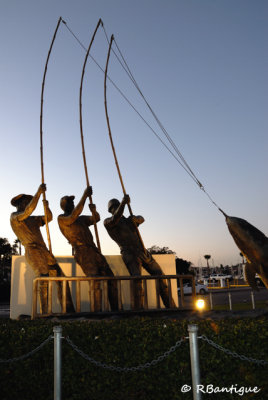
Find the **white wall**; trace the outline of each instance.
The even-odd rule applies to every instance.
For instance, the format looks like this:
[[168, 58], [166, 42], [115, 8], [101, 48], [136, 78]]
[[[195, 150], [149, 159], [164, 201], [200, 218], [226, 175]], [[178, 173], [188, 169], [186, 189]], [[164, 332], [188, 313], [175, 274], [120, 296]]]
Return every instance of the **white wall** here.
[[[26, 263], [24, 256], [12, 256], [12, 262], [11, 285], [10, 316], [11, 319], [16, 319], [21, 315], [31, 315], [32, 305], [32, 292], [33, 280], [35, 276], [34, 272], [30, 266]], [[83, 272], [72, 256], [55, 256], [58, 262], [66, 276], [85, 276]], [[176, 275], [175, 259], [175, 255], [170, 254], [164, 255], [154, 255], [155, 260], [159, 263], [165, 275]], [[125, 265], [120, 255], [105, 256], [115, 276], [128, 276], [129, 274]], [[88, 282], [81, 282], [81, 312], [90, 311], [88, 288]], [[122, 300], [124, 310], [130, 309], [130, 297], [129, 282], [127, 281], [122, 283]], [[147, 281], [148, 299], [148, 304], [149, 308], [155, 308], [156, 304], [156, 299], [154, 285], [153, 281]], [[55, 284], [53, 287], [53, 312], [60, 312], [60, 306], [57, 298]], [[172, 280], [172, 293], [175, 304], [178, 305], [177, 288], [176, 280]], [[75, 283], [70, 283], [70, 286], [74, 304], [75, 304]], [[142, 275], [149, 275], [143, 268]], [[161, 306], [163, 307], [162, 299]]]

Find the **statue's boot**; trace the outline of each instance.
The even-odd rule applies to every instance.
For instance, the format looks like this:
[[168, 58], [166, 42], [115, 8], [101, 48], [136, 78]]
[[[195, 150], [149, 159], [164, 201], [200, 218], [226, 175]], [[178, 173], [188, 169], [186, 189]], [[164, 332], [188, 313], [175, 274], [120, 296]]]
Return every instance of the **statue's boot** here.
[[142, 280], [136, 280], [136, 279], [132, 281], [134, 294], [134, 309], [136, 310], [140, 310], [144, 308], [143, 304], [144, 302], [144, 291], [142, 285]]
[[100, 281], [95, 281], [94, 284], [94, 311], [97, 312], [101, 312], [102, 310], [102, 294], [101, 285]]
[[166, 308], [175, 308], [176, 306], [174, 301], [172, 297], [171, 296], [171, 300], [169, 297], [169, 293], [167, 283], [165, 279], [160, 279], [159, 282], [159, 287], [160, 295], [164, 304]]
[[[41, 281], [39, 284], [39, 293], [40, 309], [40, 313], [43, 314], [47, 314], [48, 310], [48, 282], [46, 281]], [[40, 277], [48, 277], [48, 274], [40, 274]]]
[[118, 294], [117, 281], [115, 280], [108, 280], [108, 295], [110, 306], [112, 311], [118, 311], [119, 307], [118, 306]]
[[[73, 303], [70, 288], [68, 283], [67, 281], [66, 290], [66, 312], [69, 313], [74, 313], [75, 309]], [[61, 277], [65, 276], [60, 267], [57, 263], [52, 266], [50, 266], [49, 272], [49, 276], [52, 277]], [[62, 310], [63, 308], [63, 282], [58, 281], [56, 282], [57, 288], [57, 294]]]
[[[112, 311], [118, 311], [118, 294], [117, 281], [115, 280], [108, 280], [108, 297], [110, 305]], [[114, 275], [107, 262], [105, 263], [104, 263], [102, 267], [101, 272], [102, 277], [114, 277]]]

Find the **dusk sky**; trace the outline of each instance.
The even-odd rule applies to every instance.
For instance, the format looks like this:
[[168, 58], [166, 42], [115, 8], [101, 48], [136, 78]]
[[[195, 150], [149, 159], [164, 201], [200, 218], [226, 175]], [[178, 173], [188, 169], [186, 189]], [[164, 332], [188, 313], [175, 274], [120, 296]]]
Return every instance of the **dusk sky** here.
[[[103, 21], [108, 36], [113, 35], [146, 99], [209, 195], [226, 214], [245, 219], [268, 235], [268, 188], [267, 181], [268, 159], [267, 111], [268, 99], [267, 73], [268, 69], [268, 2], [260, 0], [76, 0], [23, 0], [0, 0], [1, 61], [0, 65], [1, 103], [1, 155], [0, 160], [1, 182], [0, 235], [12, 242], [16, 239], [9, 222], [10, 213], [16, 210], [10, 203], [11, 198], [20, 193], [34, 194], [41, 182], [40, 151], [40, 104], [42, 80], [47, 54], [60, 15], [86, 49], [100, 17]], [[120, 167], [127, 192], [130, 196], [133, 214], [145, 216], [145, 223], [139, 228], [146, 247], [154, 245], [170, 247], [181, 258], [191, 261], [194, 265], [205, 266], [204, 254], [211, 254], [211, 265], [235, 264], [241, 261], [240, 252], [229, 233], [223, 215], [166, 149], [116, 89], [108, 82], [107, 93], [110, 122]], [[79, 90], [85, 51], [62, 23], [57, 35], [48, 66], [44, 96], [43, 132], [45, 181], [47, 185], [47, 196], [54, 218], [50, 225], [53, 255], [71, 255], [71, 248], [59, 230], [56, 217], [61, 213], [59, 202], [63, 195], [75, 195], [75, 203], [79, 200], [86, 186], [80, 138], [79, 117]], [[103, 226], [103, 220], [110, 215], [107, 210], [108, 200], [115, 197], [121, 199], [123, 195], [110, 146], [104, 108], [104, 74], [89, 57], [85, 73], [83, 93], [83, 120], [85, 147], [89, 179], [93, 189], [93, 200], [101, 216], [98, 226], [103, 255], [119, 254], [118, 246], [111, 240]], [[169, 145], [138, 92], [112, 53], [109, 66], [109, 76], [158, 135]], [[108, 47], [104, 31], [99, 28], [90, 54], [104, 70]], [[34, 213], [43, 214], [42, 201]], [[84, 213], [90, 213], [86, 204]]]

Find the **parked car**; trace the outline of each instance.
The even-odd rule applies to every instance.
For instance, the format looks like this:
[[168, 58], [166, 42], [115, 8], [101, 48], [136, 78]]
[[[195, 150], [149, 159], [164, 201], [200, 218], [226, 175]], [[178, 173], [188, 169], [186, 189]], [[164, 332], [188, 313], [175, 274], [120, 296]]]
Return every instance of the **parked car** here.
[[216, 281], [222, 279], [227, 279], [231, 280], [232, 279], [232, 275], [222, 274], [211, 274], [209, 279], [210, 279], [215, 282]]
[[265, 286], [262, 280], [258, 274], [256, 274], [255, 277], [255, 281], [257, 286], [263, 287]]
[[[195, 286], [196, 290], [196, 294], [203, 294], [208, 293], [208, 289], [206, 285], [198, 283], [196, 283]], [[183, 286], [184, 295], [185, 294], [192, 294], [192, 287], [191, 283], [185, 283]], [[178, 289], [178, 293], [180, 293], [180, 286]]]

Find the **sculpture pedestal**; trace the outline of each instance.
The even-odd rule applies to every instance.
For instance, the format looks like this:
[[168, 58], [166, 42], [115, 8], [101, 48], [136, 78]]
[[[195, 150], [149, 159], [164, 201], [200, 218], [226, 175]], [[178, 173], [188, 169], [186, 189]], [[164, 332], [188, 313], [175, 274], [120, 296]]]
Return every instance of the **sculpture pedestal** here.
[[[10, 319], [16, 319], [21, 315], [31, 315], [32, 307], [32, 295], [33, 281], [35, 277], [34, 271], [26, 262], [24, 256], [12, 256], [11, 287], [10, 312]], [[85, 276], [80, 266], [77, 264], [72, 256], [57, 256], [56, 258], [65, 275], [68, 276]], [[153, 256], [161, 267], [164, 275], [176, 275], [175, 258], [175, 254], [167, 254], [163, 255], [155, 255]], [[106, 259], [115, 276], [128, 276], [129, 274], [120, 254], [119, 255], [105, 256]], [[90, 312], [89, 297], [89, 286], [87, 282], [81, 282], [81, 312]], [[122, 301], [124, 310], [130, 310], [130, 285], [128, 280], [122, 283]], [[156, 308], [156, 298], [154, 286], [154, 281], [147, 281], [148, 301], [148, 306], [150, 310]], [[61, 310], [57, 297], [55, 284], [53, 284], [53, 312], [60, 312]], [[176, 306], [178, 306], [177, 283], [175, 279], [171, 279], [172, 295]], [[70, 287], [74, 304], [76, 299], [76, 293], [75, 282], [70, 282]], [[149, 275], [143, 268], [142, 275]], [[162, 300], [161, 305], [163, 308]]]

